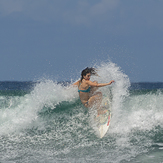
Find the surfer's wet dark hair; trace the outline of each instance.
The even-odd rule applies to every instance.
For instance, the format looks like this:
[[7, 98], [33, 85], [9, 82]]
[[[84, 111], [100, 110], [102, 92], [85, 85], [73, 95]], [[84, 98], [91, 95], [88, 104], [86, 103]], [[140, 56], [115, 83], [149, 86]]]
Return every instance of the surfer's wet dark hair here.
[[81, 73], [81, 83], [84, 77], [85, 76], [89, 73], [92, 75], [97, 75], [96, 70], [96, 69], [91, 67], [91, 68], [88, 67], [84, 69]]

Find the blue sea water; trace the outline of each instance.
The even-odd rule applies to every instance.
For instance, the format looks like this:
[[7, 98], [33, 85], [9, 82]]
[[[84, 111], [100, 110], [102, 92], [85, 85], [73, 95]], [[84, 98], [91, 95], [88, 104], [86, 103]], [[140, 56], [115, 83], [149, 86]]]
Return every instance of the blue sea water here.
[[114, 79], [116, 83], [99, 89], [104, 95], [110, 95], [112, 98], [112, 116], [110, 128], [105, 136], [101, 139], [97, 136], [90, 124], [90, 117], [89, 110], [82, 105], [79, 99], [77, 88], [71, 87], [69, 82], [57, 82], [46, 79], [35, 82], [0, 82], [0, 162], [3, 163], [36, 163], [34, 162], [45, 163], [63, 162], [67, 163], [90, 162], [97, 163], [101, 162], [112, 163], [163, 163], [163, 83], [131, 83], [127, 75], [123, 73], [119, 67], [113, 63], [104, 63], [99, 66], [97, 65], [99, 77], [92, 77], [92, 80], [96, 80], [103, 83]]

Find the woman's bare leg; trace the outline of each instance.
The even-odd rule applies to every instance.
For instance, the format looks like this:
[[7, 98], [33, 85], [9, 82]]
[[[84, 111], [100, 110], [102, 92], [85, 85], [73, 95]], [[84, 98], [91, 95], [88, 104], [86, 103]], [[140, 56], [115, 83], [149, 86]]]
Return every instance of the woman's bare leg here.
[[102, 110], [101, 112], [101, 107], [102, 97], [102, 93], [100, 92], [95, 93], [93, 96], [91, 96], [89, 100], [89, 105], [88, 103], [89, 106], [87, 107], [91, 107], [94, 106], [97, 110], [98, 114], [104, 113], [103, 112]]

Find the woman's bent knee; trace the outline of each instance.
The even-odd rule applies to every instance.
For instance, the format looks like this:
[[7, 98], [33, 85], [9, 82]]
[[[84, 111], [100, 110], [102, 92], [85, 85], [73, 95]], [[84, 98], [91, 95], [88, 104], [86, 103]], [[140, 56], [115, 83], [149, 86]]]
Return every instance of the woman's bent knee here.
[[98, 100], [102, 100], [102, 93], [101, 92], [97, 92], [95, 95]]
[[97, 92], [96, 94], [101, 97], [102, 97], [102, 92]]

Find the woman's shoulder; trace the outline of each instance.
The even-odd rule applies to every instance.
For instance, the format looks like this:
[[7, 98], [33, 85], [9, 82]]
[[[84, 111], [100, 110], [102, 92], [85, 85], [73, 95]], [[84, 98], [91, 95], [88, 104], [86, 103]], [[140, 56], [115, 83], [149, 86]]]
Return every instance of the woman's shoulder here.
[[72, 85], [76, 85], [79, 86], [80, 82], [80, 80], [79, 80]]

